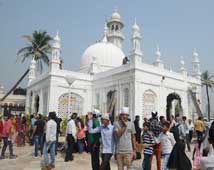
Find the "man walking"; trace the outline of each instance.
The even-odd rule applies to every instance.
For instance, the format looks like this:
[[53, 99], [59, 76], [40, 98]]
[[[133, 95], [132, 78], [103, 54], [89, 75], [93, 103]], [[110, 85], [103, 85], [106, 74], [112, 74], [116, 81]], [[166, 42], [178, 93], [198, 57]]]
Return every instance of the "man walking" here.
[[43, 145], [44, 135], [45, 123], [42, 119], [42, 118], [41, 114], [39, 114], [35, 123], [34, 126], [33, 132], [31, 138], [32, 139], [34, 138], [35, 151], [34, 156], [37, 157], [38, 155], [38, 153], [39, 149], [42, 156], [43, 152]]
[[101, 118], [101, 122], [102, 124], [100, 127], [92, 129], [92, 120], [89, 121], [89, 133], [101, 133], [102, 149], [102, 162], [100, 168], [100, 170], [111, 170], [110, 165], [110, 160], [113, 154], [114, 154], [115, 148], [114, 128], [114, 127], [115, 126], [111, 125], [109, 115], [108, 113], [104, 113]]
[[[98, 133], [90, 133], [89, 131], [89, 143], [91, 156], [91, 160], [92, 170], [99, 170], [100, 166], [99, 154], [100, 150], [100, 135], [99, 131]], [[88, 119], [91, 120], [92, 120], [92, 128], [96, 128], [100, 127], [100, 123], [98, 119], [96, 114], [94, 113], [93, 115], [90, 111], [88, 114]], [[88, 124], [90, 122], [89, 120]]]
[[184, 128], [185, 132], [185, 142], [187, 146], [189, 153], [191, 150], [190, 145], [190, 141], [189, 130], [188, 125], [186, 121], [187, 117], [186, 119], [186, 116], [183, 116], [182, 119], [183, 120], [182, 124]]
[[[46, 124], [46, 139], [44, 145], [44, 161], [45, 165], [42, 170], [49, 170], [55, 168], [55, 151], [56, 137], [57, 129], [57, 125], [55, 121], [56, 113], [54, 112], [49, 112], [48, 121]], [[50, 156], [51, 160], [49, 161], [48, 151], [50, 151]]]
[[74, 114], [72, 114], [71, 119], [68, 121], [66, 131], [66, 138], [67, 144], [68, 146], [66, 151], [65, 162], [72, 161], [73, 159], [73, 154], [72, 156], [73, 151], [74, 143], [76, 140], [76, 127], [73, 117], [74, 119]]
[[198, 117], [198, 119], [195, 123], [195, 129], [197, 136], [197, 140], [200, 141], [202, 140], [204, 131], [205, 131], [205, 125], [203, 121], [203, 118], [202, 117]]
[[125, 107], [124, 106], [121, 110], [120, 114], [119, 121], [115, 123], [115, 132], [117, 137], [116, 152], [116, 156], [118, 168], [118, 170], [124, 170], [125, 165], [127, 168], [127, 170], [131, 170], [131, 168], [132, 160], [135, 159], [136, 155], [136, 146], [135, 133], [136, 133], [134, 125], [132, 122], [128, 121], [129, 112], [129, 108]]

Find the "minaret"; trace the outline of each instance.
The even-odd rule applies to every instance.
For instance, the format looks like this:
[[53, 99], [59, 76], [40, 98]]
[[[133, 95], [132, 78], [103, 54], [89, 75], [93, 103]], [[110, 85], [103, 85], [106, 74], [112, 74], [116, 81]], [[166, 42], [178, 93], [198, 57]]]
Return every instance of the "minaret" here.
[[140, 33], [140, 29], [136, 22], [136, 18], [134, 24], [132, 27], [132, 39], [131, 37], [132, 45], [132, 49], [130, 53], [130, 60], [133, 64], [133, 61], [137, 62], [135, 61], [141, 62], [142, 60], [143, 54], [141, 48], [141, 40], [142, 38]]
[[156, 59], [156, 61], [154, 63], [155, 66], [162, 68], [164, 68], [164, 65], [161, 59], [161, 52], [159, 47], [158, 45], [155, 53]]
[[140, 29], [136, 22], [136, 17], [135, 20], [133, 27], [132, 25], [132, 39], [131, 37], [132, 43], [132, 50], [139, 54], [140, 55], [142, 55], [141, 46], [141, 40], [142, 38], [140, 33]]
[[30, 67], [29, 70], [29, 77], [28, 84], [29, 86], [32, 81], [33, 80], [35, 79], [36, 75], [36, 60], [35, 62], [34, 57], [31, 61]]
[[192, 75], [197, 78], [200, 79], [201, 77], [201, 71], [200, 64], [199, 55], [196, 51], [196, 49], [194, 49], [193, 54], [192, 69]]
[[55, 71], [60, 69], [61, 59], [61, 40], [59, 36], [58, 31], [57, 33], [53, 40], [52, 50], [52, 54], [50, 64], [50, 71]]
[[122, 32], [122, 29], [124, 26], [123, 22], [122, 22], [120, 14], [115, 10], [114, 11], [112, 14], [110, 21], [109, 20], [107, 24], [108, 28], [108, 36], [107, 34], [108, 41], [114, 44], [120, 48], [122, 48], [122, 44], [124, 39], [124, 36]]
[[180, 64], [181, 64], [180, 68], [180, 72], [184, 75], [188, 74], [187, 73], [185, 67], [185, 63], [182, 55], [180, 58]]

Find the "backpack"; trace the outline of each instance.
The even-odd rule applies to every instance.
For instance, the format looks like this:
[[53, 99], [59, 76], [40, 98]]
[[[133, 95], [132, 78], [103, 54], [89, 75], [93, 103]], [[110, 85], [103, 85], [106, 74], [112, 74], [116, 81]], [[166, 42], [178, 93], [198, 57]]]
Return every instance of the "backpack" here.
[[173, 135], [176, 142], [180, 141], [179, 135], [180, 135], [178, 126], [179, 128], [180, 124], [179, 123], [178, 125], [174, 125], [170, 130], [170, 131]]

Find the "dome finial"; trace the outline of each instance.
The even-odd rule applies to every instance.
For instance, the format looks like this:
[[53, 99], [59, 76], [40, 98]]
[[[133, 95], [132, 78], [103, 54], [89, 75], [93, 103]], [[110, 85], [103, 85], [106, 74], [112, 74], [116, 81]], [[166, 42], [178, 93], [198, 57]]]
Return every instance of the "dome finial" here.
[[113, 12], [118, 12], [118, 7], [116, 6], [114, 6], [114, 8]]
[[104, 36], [102, 42], [108, 42], [107, 37], [108, 30], [107, 23], [105, 20], [104, 29]]
[[156, 53], [157, 59], [161, 60], [160, 59], [161, 55], [160, 49], [158, 43], [156, 46]]

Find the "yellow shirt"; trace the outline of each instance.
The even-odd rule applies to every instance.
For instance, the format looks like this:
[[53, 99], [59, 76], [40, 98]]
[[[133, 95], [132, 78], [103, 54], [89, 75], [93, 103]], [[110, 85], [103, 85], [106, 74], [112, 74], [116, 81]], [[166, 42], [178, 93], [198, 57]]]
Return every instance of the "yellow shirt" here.
[[205, 126], [203, 122], [204, 121], [198, 120], [195, 122], [195, 130], [198, 131], [203, 132], [205, 130]]

